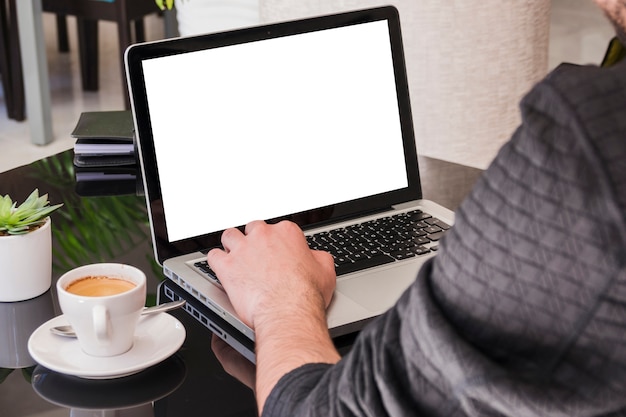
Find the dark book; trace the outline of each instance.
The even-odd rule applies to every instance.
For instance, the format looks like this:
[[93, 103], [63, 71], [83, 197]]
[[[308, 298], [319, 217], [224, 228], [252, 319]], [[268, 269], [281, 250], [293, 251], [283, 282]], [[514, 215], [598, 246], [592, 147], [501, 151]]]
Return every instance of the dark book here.
[[76, 141], [74, 147], [74, 165], [78, 167], [100, 167], [136, 165], [135, 153], [134, 128], [131, 111], [122, 111], [105, 111], [83, 112], [80, 117], [71, 135]]
[[76, 167], [111, 167], [137, 165], [136, 156], [134, 153], [130, 154], [96, 154], [98, 153], [91, 154], [89, 153], [79, 154], [75, 152], [73, 162]]
[[111, 139], [120, 142], [133, 143], [134, 127], [131, 111], [124, 110], [122, 111], [106, 111], [84, 112], [81, 115], [71, 135], [74, 138], [97, 142], [103, 139]]

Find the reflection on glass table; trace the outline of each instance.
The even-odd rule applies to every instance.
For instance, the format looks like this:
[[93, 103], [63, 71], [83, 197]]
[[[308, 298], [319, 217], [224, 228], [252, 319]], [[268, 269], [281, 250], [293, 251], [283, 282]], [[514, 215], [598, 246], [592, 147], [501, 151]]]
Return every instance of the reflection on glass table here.
[[184, 363], [178, 356], [174, 355], [163, 362], [143, 372], [125, 378], [106, 380], [94, 380], [74, 377], [51, 371], [41, 366], [36, 367], [32, 376], [33, 390], [43, 398], [53, 404], [71, 409], [70, 417], [81, 416], [154, 417], [153, 403], [170, 394], [180, 387], [186, 377], [186, 368]]
[[33, 299], [17, 302], [0, 302], [0, 383], [15, 369], [23, 369], [25, 374], [29, 379], [29, 369], [37, 364], [29, 354], [27, 346], [28, 340], [32, 332], [55, 315], [51, 291], [47, 292]]

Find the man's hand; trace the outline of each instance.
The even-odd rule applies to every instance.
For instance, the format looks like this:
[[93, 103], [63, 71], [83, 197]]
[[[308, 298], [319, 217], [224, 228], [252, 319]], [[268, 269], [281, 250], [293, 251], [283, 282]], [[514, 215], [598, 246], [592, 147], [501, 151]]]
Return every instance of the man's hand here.
[[243, 321], [255, 330], [257, 372], [256, 377], [256, 391], [259, 413], [263, 410], [264, 403], [271, 390], [281, 377], [293, 369], [308, 363], [336, 363], [340, 358], [328, 333], [325, 310], [331, 301], [336, 282], [333, 259], [329, 253], [310, 250], [302, 232], [296, 224], [285, 221], [271, 226], [259, 220], [246, 225], [245, 234], [236, 229], [227, 229], [221, 237], [224, 250], [214, 249], [207, 254], [208, 263], [217, 274], [235, 309]]
[[236, 229], [229, 229], [224, 232], [222, 238], [223, 250], [215, 249], [209, 252], [207, 258], [209, 264], [217, 274], [233, 305], [243, 321], [254, 329], [257, 321], [274, 314], [274, 309], [282, 309], [285, 304], [303, 305], [307, 304], [324, 309], [330, 303], [336, 283], [333, 260], [329, 253], [310, 250], [303, 233], [296, 224], [284, 221], [272, 226], [260, 221], [254, 221], [245, 226], [245, 235]]

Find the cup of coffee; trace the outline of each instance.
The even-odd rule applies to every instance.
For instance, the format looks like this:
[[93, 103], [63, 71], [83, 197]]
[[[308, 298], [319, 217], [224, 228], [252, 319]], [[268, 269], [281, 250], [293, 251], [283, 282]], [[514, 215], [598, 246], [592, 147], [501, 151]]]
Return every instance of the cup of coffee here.
[[129, 351], [133, 345], [136, 327], [146, 299], [146, 276], [142, 271], [131, 265], [111, 263], [102, 263], [82, 266], [69, 271], [60, 277], [56, 285], [61, 310], [76, 333], [81, 349], [89, 355], [103, 357], [119, 355]]

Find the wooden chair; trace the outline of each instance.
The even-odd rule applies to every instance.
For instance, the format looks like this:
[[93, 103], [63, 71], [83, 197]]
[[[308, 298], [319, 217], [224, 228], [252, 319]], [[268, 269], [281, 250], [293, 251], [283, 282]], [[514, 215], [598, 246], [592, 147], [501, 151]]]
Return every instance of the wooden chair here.
[[[103, 20], [116, 22], [118, 29], [118, 39], [123, 91], [126, 99], [124, 104], [128, 109], [130, 102], [125, 77], [123, 55], [126, 48], [133, 43], [145, 41], [143, 18], [150, 14], [160, 12], [154, 0], [42, 0], [43, 11], [57, 14], [57, 22], [59, 45], [59, 51], [68, 50], [65, 16], [76, 16], [77, 22], [78, 39], [82, 84], [85, 91], [97, 91], [99, 87], [98, 56], [98, 21]], [[134, 25], [134, 40], [132, 34], [131, 25]]]
[[16, 0], [0, 0], [0, 77], [4, 94], [8, 117], [22, 122], [25, 118], [25, 99], [21, 58], [19, 46], [19, 38], [17, 25], [16, 4]]

